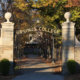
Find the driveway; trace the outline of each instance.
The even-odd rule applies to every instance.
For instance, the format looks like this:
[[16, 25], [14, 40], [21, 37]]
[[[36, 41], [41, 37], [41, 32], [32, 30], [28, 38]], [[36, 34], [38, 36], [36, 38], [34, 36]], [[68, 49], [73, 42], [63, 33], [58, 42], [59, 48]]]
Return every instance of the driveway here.
[[60, 75], [57, 75], [53, 73], [53, 69], [54, 71], [53, 66], [51, 63], [46, 63], [44, 62], [36, 56], [30, 55], [29, 54], [29, 58], [25, 63], [21, 64], [21, 70], [22, 68], [21, 72], [22, 70], [23, 75], [18, 76], [11, 80], [64, 80], [64, 76]]

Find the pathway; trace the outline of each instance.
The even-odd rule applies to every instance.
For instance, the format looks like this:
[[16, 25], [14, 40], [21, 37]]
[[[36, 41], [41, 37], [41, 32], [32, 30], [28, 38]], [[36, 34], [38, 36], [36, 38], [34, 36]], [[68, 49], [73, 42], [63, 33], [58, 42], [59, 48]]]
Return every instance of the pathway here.
[[51, 63], [45, 63], [39, 58], [35, 56], [31, 55], [28, 56], [29, 58], [26, 62], [21, 65], [23, 75], [18, 76], [13, 79], [14, 80], [64, 80], [64, 77], [61, 75], [57, 75], [53, 74], [53, 67]]

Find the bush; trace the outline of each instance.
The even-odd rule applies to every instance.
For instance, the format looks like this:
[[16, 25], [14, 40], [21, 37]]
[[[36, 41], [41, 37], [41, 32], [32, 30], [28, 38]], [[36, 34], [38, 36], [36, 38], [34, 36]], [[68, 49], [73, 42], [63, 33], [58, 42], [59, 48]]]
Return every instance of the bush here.
[[28, 55], [30, 53], [24, 52], [24, 55]]
[[10, 74], [9, 73], [10, 67], [10, 63], [9, 60], [5, 59], [4, 59], [2, 61], [1, 59], [0, 66], [0, 72], [4, 75]]
[[72, 74], [74, 74], [76, 71], [76, 62], [73, 60], [69, 60], [68, 62], [67, 60], [67, 65], [68, 71]]

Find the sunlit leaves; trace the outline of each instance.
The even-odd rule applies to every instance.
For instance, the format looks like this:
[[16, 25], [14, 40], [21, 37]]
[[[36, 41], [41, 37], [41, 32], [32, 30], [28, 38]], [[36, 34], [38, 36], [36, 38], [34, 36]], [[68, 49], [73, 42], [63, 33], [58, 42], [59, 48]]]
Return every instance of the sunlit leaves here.
[[27, 9], [28, 5], [29, 4], [24, 1], [26, 0], [13, 0], [15, 1], [14, 5], [23, 11], [26, 9]]
[[79, 17], [80, 19], [80, 7], [73, 7], [75, 8], [71, 8], [70, 12], [72, 13], [72, 19], [70, 20], [76, 21]]

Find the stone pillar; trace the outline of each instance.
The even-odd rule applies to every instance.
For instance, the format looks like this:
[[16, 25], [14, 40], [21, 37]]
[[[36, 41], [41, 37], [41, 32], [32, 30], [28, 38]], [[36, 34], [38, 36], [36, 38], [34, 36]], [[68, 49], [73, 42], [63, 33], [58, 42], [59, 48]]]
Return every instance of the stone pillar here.
[[71, 22], [69, 21], [71, 20], [69, 20], [71, 16], [70, 12], [66, 12], [64, 16], [66, 20], [67, 21], [63, 23], [62, 26], [62, 47], [63, 45], [62, 51], [62, 55], [63, 69], [63, 74], [68, 73], [67, 67], [66, 66], [66, 62], [69, 60], [74, 60], [74, 50], [75, 46], [74, 48], [75, 42], [75, 27], [74, 29], [75, 23]]
[[2, 25], [1, 31], [0, 44], [0, 60], [5, 59], [3, 58], [10, 60], [8, 61], [13, 62], [13, 58], [14, 48], [13, 50], [14, 46], [14, 43], [13, 45], [14, 41], [14, 35], [13, 37], [14, 33], [14, 23], [10, 22], [9, 20], [11, 17], [11, 13], [7, 12], [5, 15], [5, 19], [8, 21], [0, 24]]

